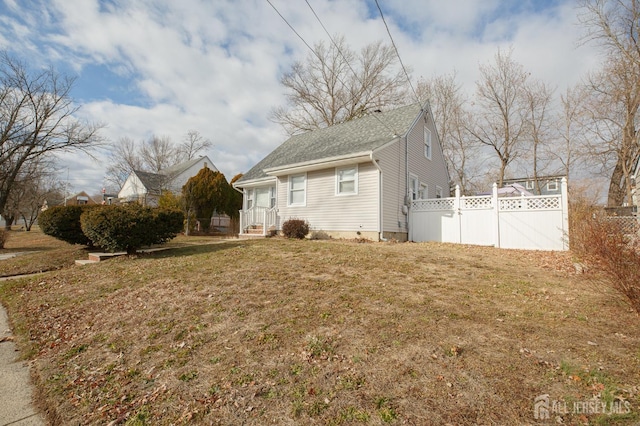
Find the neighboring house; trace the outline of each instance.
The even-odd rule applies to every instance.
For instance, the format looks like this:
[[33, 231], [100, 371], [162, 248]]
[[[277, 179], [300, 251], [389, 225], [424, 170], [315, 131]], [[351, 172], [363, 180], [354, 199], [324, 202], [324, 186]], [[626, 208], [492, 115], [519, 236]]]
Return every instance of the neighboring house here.
[[[95, 200], [85, 192], [83, 191], [76, 194], [66, 197], [63, 202], [64, 205], [93, 205], [97, 204]], [[45, 206], [49, 206], [46, 200], [45, 201], [45, 205], [43, 205], [43, 210]]]
[[208, 168], [214, 171], [219, 171], [207, 156], [204, 156], [184, 162], [163, 170], [157, 173], [153, 173], [135, 170], [129, 175], [118, 194], [118, 198], [124, 203], [131, 202], [138, 202], [144, 205], [153, 206], [157, 206], [160, 195], [165, 190], [169, 190], [175, 193], [180, 193], [182, 188], [187, 181], [198, 173], [202, 168]]
[[414, 104], [385, 112], [375, 112], [358, 119], [291, 137], [263, 159], [234, 184], [235, 189], [243, 191], [243, 209], [240, 213], [241, 235], [256, 232], [280, 231], [283, 223], [290, 218], [299, 218], [307, 220], [312, 230], [323, 231], [334, 237], [408, 240], [408, 205], [410, 199], [448, 197], [449, 177], [429, 105]]
[[556, 195], [561, 193], [561, 183], [563, 176], [543, 176], [537, 178], [538, 188], [539, 186], [539, 193], [536, 187], [536, 179], [527, 177], [521, 178], [504, 179], [503, 184], [505, 187], [513, 184], [519, 184], [534, 195]]

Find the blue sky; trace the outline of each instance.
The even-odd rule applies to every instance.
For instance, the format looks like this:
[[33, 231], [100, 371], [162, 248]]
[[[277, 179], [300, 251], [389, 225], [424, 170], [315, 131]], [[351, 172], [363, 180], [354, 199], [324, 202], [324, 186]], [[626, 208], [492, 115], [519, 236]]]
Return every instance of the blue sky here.
[[[278, 81], [294, 60], [303, 59], [308, 51], [265, 0], [140, 0], [136, 1], [60, 0], [0, 0], [0, 46], [36, 67], [52, 65], [58, 70], [78, 77], [72, 97], [81, 105], [80, 117], [108, 124], [102, 135], [113, 141], [125, 136], [140, 141], [155, 133], [180, 142], [188, 130], [197, 130], [215, 144], [207, 154], [228, 178], [249, 168], [287, 138], [281, 128], [268, 120], [269, 110], [284, 103], [284, 95]], [[471, 93], [478, 75], [478, 65], [489, 62], [498, 48], [513, 48], [515, 58], [537, 77], [562, 90], [575, 82], [598, 63], [596, 54], [590, 47], [577, 47], [580, 34], [573, 1], [555, 0], [448, 0], [379, 0], [404, 63], [413, 69], [413, 77], [427, 77], [456, 71], [461, 84]], [[355, 49], [377, 40], [390, 41], [374, 2], [361, 0], [308, 0], [331, 33], [342, 33]], [[63, 157], [73, 190], [97, 193], [104, 184], [105, 152], [96, 152], [96, 161], [78, 153]], [[309, 44], [328, 38], [303, 0], [271, 0]], [[66, 181], [66, 168], [60, 178]]]

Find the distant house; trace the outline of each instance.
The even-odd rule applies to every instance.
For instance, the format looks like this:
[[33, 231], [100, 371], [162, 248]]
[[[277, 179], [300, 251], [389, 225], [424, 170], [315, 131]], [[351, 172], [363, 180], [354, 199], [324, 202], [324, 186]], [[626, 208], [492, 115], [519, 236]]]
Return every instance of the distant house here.
[[557, 176], [543, 176], [536, 179], [529, 177], [505, 179], [503, 181], [504, 187], [515, 184], [519, 184], [534, 195], [556, 195], [561, 193], [561, 181], [564, 176], [559, 175]]
[[[63, 202], [64, 205], [94, 205], [98, 203], [84, 191], [79, 192], [79, 193], [66, 197]], [[48, 202], [45, 200], [45, 204]]]
[[118, 199], [122, 202], [138, 202], [144, 205], [153, 206], [157, 206], [162, 191], [169, 190], [175, 193], [179, 193], [186, 182], [204, 168], [208, 168], [214, 171], [219, 171], [207, 156], [204, 156], [184, 162], [163, 170], [157, 173], [153, 173], [136, 170], [132, 171], [126, 180], [118, 194]]
[[332, 236], [352, 238], [361, 237], [376, 240], [389, 238], [408, 240], [408, 206], [410, 199], [448, 197], [449, 177], [432, 114], [428, 105], [415, 104], [384, 112], [374, 112], [358, 119], [291, 137], [264, 158], [235, 183], [234, 187], [243, 192], [243, 208], [240, 213], [240, 235], [259, 232], [279, 231], [285, 221], [291, 218], [300, 218], [308, 221], [312, 229], [323, 231]]

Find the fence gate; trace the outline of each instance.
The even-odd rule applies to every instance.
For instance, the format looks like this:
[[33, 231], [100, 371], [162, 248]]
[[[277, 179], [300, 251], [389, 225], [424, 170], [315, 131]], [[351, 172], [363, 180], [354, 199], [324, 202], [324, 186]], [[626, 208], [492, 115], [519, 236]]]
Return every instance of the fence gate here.
[[563, 177], [560, 195], [508, 197], [498, 197], [497, 184], [493, 185], [492, 195], [486, 196], [460, 197], [459, 187], [456, 187], [456, 196], [449, 198], [414, 200], [409, 209], [410, 241], [433, 241], [493, 246], [504, 248], [540, 250], [568, 250], [568, 213], [567, 182]]

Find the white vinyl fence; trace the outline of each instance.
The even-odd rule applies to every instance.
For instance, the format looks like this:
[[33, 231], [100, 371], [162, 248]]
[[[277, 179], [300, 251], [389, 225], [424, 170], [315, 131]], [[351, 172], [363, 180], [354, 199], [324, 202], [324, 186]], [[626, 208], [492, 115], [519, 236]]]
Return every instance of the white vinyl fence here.
[[493, 246], [503, 248], [541, 250], [568, 250], [568, 214], [567, 181], [563, 178], [561, 186], [561, 194], [556, 195], [508, 197], [498, 197], [497, 184], [493, 185], [492, 195], [482, 196], [461, 197], [457, 186], [455, 197], [448, 198], [417, 200], [413, 201], [409, 210], [409, 239], [416, 242], [431, 241]]

